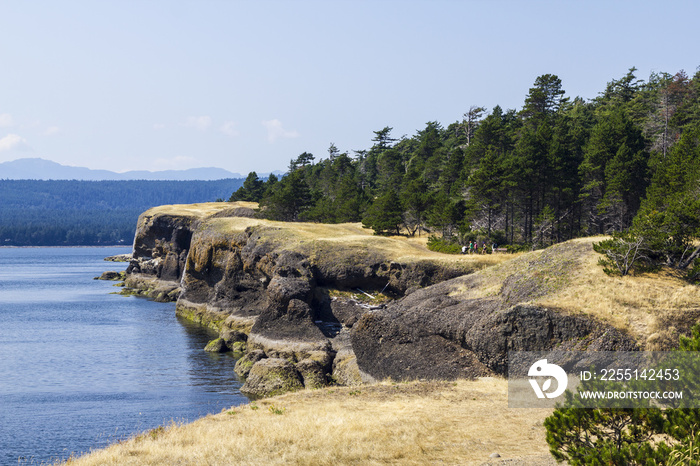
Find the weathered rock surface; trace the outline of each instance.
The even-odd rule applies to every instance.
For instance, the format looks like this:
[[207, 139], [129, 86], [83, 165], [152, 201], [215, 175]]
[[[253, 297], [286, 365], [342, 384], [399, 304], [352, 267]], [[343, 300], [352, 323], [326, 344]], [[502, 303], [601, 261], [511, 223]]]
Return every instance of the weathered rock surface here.
[[128, 254], [121, 254], [110, 256], [109, 256], [103, 259], [106, 261], [117, 262], [129, 262], [131, 261], [133, 257], [131, 253], [126, 253]]
[[124, 283], [124, 287], [121, 294], [126, 295], [133, 295], [140, 296], [152, 299], [158, 302], [172, 302], [176, 301], [180, 292], [179, 282], [173, 281], [160, 280], [151, 276], [143, 274], [127, 274]]
[[254, 364], [261, 360], [266, 358], [265, 353], [261, 350], [253, 350], [247, 352], [244, 356], [237, 360], [236, 364], [234, 368], [234, 372], [241, 377], [247, 377]]
[[307, 388], [320, 388], [328, 385], [329, 380], [327, 368], [319, 362], [310, 358], [306, 358], [294, 365], [302, 378], [304, 387]]
[[246, 379], [245, 383], [241, 388], [241, 392], [256, 397], [271, 396], [286, 392], [304, 388], [303, 378], [295, 366], [287, 360], [279, 358], [266, 358], [255, 363], [252, 367]]
[[248, 338], [247, 334], [237, 329], [224, 327], [220, 331], [220, 337], [230, 351], [241, 352], [246, 350], [246, 343]]
[[510, 305], [510, 301], [501, 294], [489, 298], [469, 299], [460, 294], [459, 290], [475, 286], [473, 276], [464, 276], [416, 291], [383, 309], [365, 313], [351, 330], [352, 345], [360, 369], [376, 378], [445, 378], [472, 377], [493, 374], [506, 374], [509, 351], [601, 350], [611, 351], [615, 350], [632, 351], [638, 349], [636, 342], [612, 327], [581, 317], [568, 316], [560, 312], [539, 306], [527, 304]]
[[113, 281], [122, 280], [126, 277], [124, 272], [109, 271], [104, 271], [100, 276], [95, 278], [96, 279], [100, 280]]
[[219, 337], [209, 342], [204, 349], [204, 351], [215, 353], [224, 353], [232, 350], [227, 346], [227, 344], [223, 338]]
[[[635, 349], [635, 343], [617, 330], [585, 318], [564, 315], [561, 311], [523, 303], [544, 292], [542, 282], [506, 277], [498, 293], [474, 299], [459, 290], [481, 286], [478, 275], [463, 275], [470, 270], [463, 263], [445, 262], [428, 254], [416, 255], [398, 240], [369, 236], [356, 226], [289, 224], [253, 219], [250, 210], [240, 210], [224, 202], [201, 207], [179, 206], [145, 212], [139, 220], [133, 256], [126, 282], [128, 288], [146, 290], [149, 296], [164, 299], [177, 299], [177, 314], [219, 331], [221, 338], [213, 350], [247, 351], [236, 365], [236, 373], [247, 378], [244, 390], [259, 397], [284, 390], [320, 386], [331, 380], [347, 386], [389, 377], [399, 381], [418, 378], [449, 379], [505, 373], [508, 350], [593, 349]], [[387, 305], [369, 305], [350, 298], [331, 297], [328, 290], [351, 290], [355, 287], [374, 293], [384, 290], [399, 299]]]

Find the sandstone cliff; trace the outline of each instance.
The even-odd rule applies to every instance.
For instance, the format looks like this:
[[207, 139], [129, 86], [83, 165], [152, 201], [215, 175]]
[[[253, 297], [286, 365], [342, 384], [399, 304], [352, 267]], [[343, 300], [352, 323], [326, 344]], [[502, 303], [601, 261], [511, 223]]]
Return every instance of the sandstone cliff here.
[[[634, 349], [641, 336], [609, 319], [578, 312], [576, 305], [560, 306], [555, 299], [594, 254], [589, 240], [568, 243], [502, 263], [504, 256], [448, 256], [428, 251], [423, 245], [404, 239], [379, 237], [355, 224], [327, 225], [274, 222], [252, 218], [252, 204], [213, 203], [187, 206], [166, 206], [147, 211], [140, 217], [126, 284], [159, 300], [177, 299], [177, 313], [217, 330], [222, 340], [211, 348], [245, 350], [235, 370], [248, 378], [244, 387], [249, 393], [263, 395], [333, 382], [348, 385], [389, 377], [398, 380], [421, 378], [448, 379], [505, 373], [508, 350], [549, 350], [557, 348]], [[381, 295], [382, 299], [358, 299]]]

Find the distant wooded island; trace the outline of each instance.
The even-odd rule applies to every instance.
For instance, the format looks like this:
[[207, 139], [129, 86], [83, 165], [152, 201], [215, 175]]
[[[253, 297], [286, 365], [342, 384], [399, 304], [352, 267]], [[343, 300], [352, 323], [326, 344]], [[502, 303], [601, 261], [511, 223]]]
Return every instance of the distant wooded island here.
[[132, 244], [138, 216], [150, 207], [167, 204], [206, 202], [225, 199], [243, 183], [243, 179], [225, 179], [213, 181], [157, 181], [135, 180], [113, 181], [43, 180], [0, 180], [0, 246], [75, 246]]

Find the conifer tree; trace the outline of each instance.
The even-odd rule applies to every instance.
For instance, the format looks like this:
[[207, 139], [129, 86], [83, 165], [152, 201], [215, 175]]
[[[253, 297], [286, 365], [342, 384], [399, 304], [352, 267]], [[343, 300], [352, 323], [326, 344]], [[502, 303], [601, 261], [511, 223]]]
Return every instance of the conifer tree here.
[[362, 220], [363, 225], [367, 228], [372, 228], [376, 234], [390, 234], [394, 233], [399, 235], [402, 222], [402, 215], [403, 211], [401, 201], [394, 190], [389, 189], [376, 198], [369, 207]]

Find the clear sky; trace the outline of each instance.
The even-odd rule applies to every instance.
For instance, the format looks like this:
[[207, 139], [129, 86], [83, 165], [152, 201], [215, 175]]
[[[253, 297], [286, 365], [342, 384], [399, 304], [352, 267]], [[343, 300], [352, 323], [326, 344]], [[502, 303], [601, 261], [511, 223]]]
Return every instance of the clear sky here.
[[391, 125], [394, 137], [414, 134], [432, 120], [447, 125], [460, 119], [471, 105], [520, 109], [536, 77], [548, 73], [559, 75], [569, 97], [595, 98], [610, 80], [621, 78], [634, 65], [639, 78], [647, 80], [651, 72], [675, 73], [683, 68], [692, 77], [700, 63], [700, 1], [575, 1], [501, 0], [347, 1], [99, 0], [0, 0], [0, 162], [26, 157], [39, 157], [65, 164], [120, 171], [139, 169], [157, 170], [215, 166], [242, 173], [286, 169], [289, 160], [306, 151], [325, 158], [331, 141], [343, 152], [371, 147], [372, 132]]

